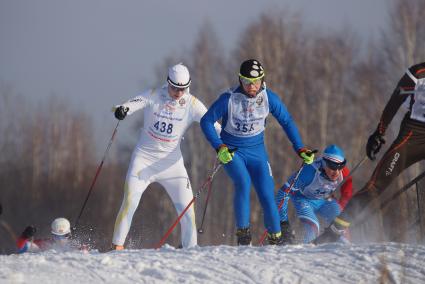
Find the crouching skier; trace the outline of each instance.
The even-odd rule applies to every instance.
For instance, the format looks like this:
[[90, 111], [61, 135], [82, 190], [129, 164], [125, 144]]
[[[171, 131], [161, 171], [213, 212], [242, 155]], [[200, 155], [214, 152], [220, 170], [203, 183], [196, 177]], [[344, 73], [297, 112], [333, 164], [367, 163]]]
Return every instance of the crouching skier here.
[[[157, 182], [163, 186], [172, 200], [179, 215], [193, 197], [192, 189], [184, 163], [180, 147], [181, 140], [187, 128], [194, 122], [198, 122], [208, 109], [194, 96], [189, 91], [191, 80], [188, 68], [180, 63], [168, 69], [167, 84], [157, 89], [151, 89], [117, 107], [115, 113], [115, 117], [120, 120], [140, 109], [144, 109], [144, 123], [138, 143], [133, 152], [124, 187], [124, 197], [116, 219], [112, 242], [112, 249], [122, 250], [131, 225], [132, 218], [142, 196], [149, 184]], [[197, 245], [197, 234], [193, 206], [185, 214], [181, 220], [181, 232], [182, 246], [186, 248]], [[218, 132], [222, 129], [218, 123], [215, 126]]]
[[[292, 201], [297, 215], [304, 227], [303, 243], [309, 243], [318, 236], [320, 230], [319, 221], [317, 215], [323, 217], [328, 226], [340, 213], [352, 196], [352, 179], [349, 175], [349, 171], [347, 167], [344, 153], [337, 145], [329, 145], [324, 151], [322, 158], [316, 159], [312, 164], [304, 166], [295, 181], [296, 174], [293, 174], [289, 179], [276, 194], [276, 203], [280, 205], [283, 199], [283, 205], [279, 211], [281, 228], [285, 245], [294, 243], [294, 235], [288, 220], [288, 205], [289, 199]], [[338, 201], [334, 197], [334, 193], [344, 179], [346, 179], [340, 188], [340, 197]]]
[[[268, 240], [270, 244], [281, 244], [282, 240], [277, 207], [274, 198], [274, 182], [264, 143], [264, 134], [266, 118], [270, 112], [276, 118], [286, 133], [295, 150], [307, 164], [313, 161], [314, 155], [311, 150], [305, 149], [295, 123], [284, 105], [278, 96], [267, 88], [264, 82], [265, 73], [259, 61], [252, 59], [243, 62], [240, 67], [239, 80], [239, 85], [225, 92], [213, 104], [201, 120], [201, 127], [207, 139], [218, 154], [218, 159], [222, 162], [227, 173], [233, 181], [234, 187], [234, 211], [237, 229], [236, 233], [238, 245], [247, 245], [251, 244], [250, 221], [250, 189], [252, 181], [264, 213], [264, 223], [268, 233]], [[219, 138], [214, 128], [214, 123], [222, 118], [222, 130]], [[231, 151], [237, 148], [236, 152]]]
[[20, 236], [17, 240], [16, 244], [17, 244], [18, 253], [33, 252], [38, 252], [50, 249], [56, 249], [61, 251], [78, 250], [87, 250], [87, 247], [79, 245], [76, 241], [71, 239], [71, 231], [70, 222], [65, 218], [57, 218], [52, 222], [51, 227], [51, 237], [44, 239], [35, 239], [35, 235], [37, 230], [34, 226], [27, 226]]

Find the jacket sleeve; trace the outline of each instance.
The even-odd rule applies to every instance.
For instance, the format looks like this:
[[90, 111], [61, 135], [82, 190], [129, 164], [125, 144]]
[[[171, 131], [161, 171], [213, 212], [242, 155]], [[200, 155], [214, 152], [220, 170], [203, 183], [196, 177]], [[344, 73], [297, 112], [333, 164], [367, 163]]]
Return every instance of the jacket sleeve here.
[[[340, 197], [338, 201], [339, 204], [342, 210], [343, 210], [351, 198], [352, 196], [353, 191], [352, 188], [352, 178], [350, 177], [348, 177], [340, 189]], [[350, 175], [348, 168], [346, 167], [345, 166], [342, 172], [344, 178], [345, 178]]]
[[[155, 89], [151, 89], [144, 92], [140, 95], [133, 98], [121, 104], [122, 106], [127, 107], [128, 107], [129, 110], [128, 110], [127, 114], [130, 115], [136, 111], [142, 109], [151, 104], [153, 96], [154, 92], [155, 94]], [[119, 105], [118, 105], [114, 108], [116, 108], [121, 105]]]
[[315, 169], [312, 165], [304, 165], [300, 170], [297, 180], [295, 180], [297, 173], [298, 172], [295, 172], [291, 175], [287, 181], [282, 187], [284, 190], [288, 191], [289, 187], [291, 187], [289, 192], [301, 191], [299, 190], [303, 191], [305, 187], [309, 185], [313, 181], [314, 177]]
[[[415, 83], [406, 72], [400, 80], [394, 90], [382, 113], [378, 126], [378, 132], [382, 135], [384, 135], [387, 128], [396, 114], [400, 107], [406, 99], [410, 96], [409, 91], [413, 91], [415, 87]], [[417, 69], [419, 65], [415, 66], [409, 67], [409, 71], [411, 74], [415, 74], [415, 70]]]
[[[226, 115], [227, 117], [228, 105], [228, 101], [231, 94], [225, 93], [219, 97], [219, 99], [214, 102], [205, 114], [200, 121], [201, 128], [206, 138], [215, 150], [223, 143], [223, 142], [217, 133], [215, 127], [215, 123]], [[226, 126], [222, 125], [223, 129]]]
[[292, 117], [288, 111], [286, 107], [277, 95], [272, 92], [267, 90], [270, 111], [277, 120], [285, 132], [292, 144], [294, 149], [298, 154], [298, 151], [304, 147], [299, 131]]

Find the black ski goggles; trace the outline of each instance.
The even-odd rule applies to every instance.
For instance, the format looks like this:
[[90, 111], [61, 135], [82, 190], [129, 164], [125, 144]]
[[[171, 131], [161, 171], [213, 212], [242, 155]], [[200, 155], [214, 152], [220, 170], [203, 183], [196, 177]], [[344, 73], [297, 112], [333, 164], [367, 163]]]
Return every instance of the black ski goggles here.
[[324, 161], [326, 166], [327, 167], [332, 170], [340, 170], [344, 168], [346, 164], [346, 160], [342, 161], [344, 162], [339, 163], [323, 158]]
[[188, 87], [177, 87], [173, 85], [169, 84], [169, 85], [174, 92], [178, 92], [180, 91], [184, 92], [186, 91]]

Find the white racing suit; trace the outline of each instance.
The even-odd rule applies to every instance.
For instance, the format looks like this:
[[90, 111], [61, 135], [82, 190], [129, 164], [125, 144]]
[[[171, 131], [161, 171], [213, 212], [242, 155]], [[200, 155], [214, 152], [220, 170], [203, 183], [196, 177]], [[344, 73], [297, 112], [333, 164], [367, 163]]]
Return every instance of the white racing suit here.
[[[138, 143], [132, 155], [124, 187], [124, 198], [116, 219], [112, 242], [116, 245], [123, 245], [130, 228], [132, 219], [143, 193], [151, 182], [158, 182], [165, 188], [179, 215], [193, 198], [193, 194], [187, 172], [185, 168], [180, 147], [180, 142], [186, 130], [194, 121], [198, 122], [207, 110], [201, 102], [187, 91], [180, 99], [175, 100], [169, 96], [167, 84], [159, 89], [149, 90], [121, 105], [129, 108], [129, 115], [140, 109], [144, 109], [144, 123]], [[184, 215], [181, 221], [182, 247], [189, 247], [197, 245], [197, 235], [193, 205]], [[217, 123], [216, 127], [219, 132], [221, 128]]]

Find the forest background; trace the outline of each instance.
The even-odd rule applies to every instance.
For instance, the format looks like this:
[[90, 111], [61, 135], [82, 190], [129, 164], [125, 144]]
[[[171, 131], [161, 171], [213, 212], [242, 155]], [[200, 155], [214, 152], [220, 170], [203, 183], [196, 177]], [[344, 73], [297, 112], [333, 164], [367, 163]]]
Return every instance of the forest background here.
[[[252, 21], [240, 35], [237, 46], [227, 54], [220, 43], [220, 38], [208, 22], [199, 28], [199, 34], [189, 50], [172, 54], [158, 62], [156, 84], [161, 86], [165, 81], [167, 67], [182, 61], [190, 68], [193, 82], [191, 90], [207, 107], [225, 90], [237, 83], [237, 74], [240, 63], [247, 58], [257, 58], [265, 66], [267, 86], [279, 95], [294, 118], [306, 146], [321, 150], [331, 142], [344, 148], [350, 168], [365, 157], [365, 144], [369, 135], [375, 130], [381, 113], [399, 79], [407, 67], [425, 60], [425, 26], [422, 22], [425, 17], [425, 2], [421, 0], [395, 0], [390, 8], [388, 25], [381, 31], [378, 38], [364, 47], [356, 34], [346, 27], [330, 32], [304, 28], [302, 18], [288, 12], [265, 13]], [[2, 222], [8, 224], [14, 233], [19, 234], [28, 224], [36, 225], [40, 237], [48, 237], [50, 222], [57, 217], [66, 217], [73, 223], [77, 217], [99, 164], [94, 153], [105, 150], [108, 140], [101, 144], [95, 139], [92, 119], [89, 114], [75, 109], [56, 95], [35, 103], [28, 102], [8, 85], [0, 85], [0, 202], [3, 206]], [[132, 133], [123, 135], [118, 128], [118, 137], [112, 146], [80, 221], [78, 233], [83, 240], [101, 249], [110, 245], [115, 218], [122, 200], [125, 173], [142, 124], [142, 111], [125, 120], [122, 124], [131, 124]], [[424, 231], [422, 202], [425, 188], [419, 182], [380, 211], [366, 222], [352, 230], [353, 238], [357, 240], [423, 242]], [[149, 248], [156, 244], [177, 216], [169, 197], [158, 184], [153, 184], [144, 194], [134, 218], [127, 242], [128, 248]], [[214, 178], [211, 198], [207, 209], [203, 232], [198, 239], [200, 245], [235, 244], [235, 228], [233, 214], [233, 188], [230, 178], [221, 170]], [[190, 127], [182, 143], [183, 154], [194, 192], [198, 190], [210, 173], [215, 159], [215, 152], [206, 141], [198, 125]], [[300, 162], [282, 129], [273, 118], [269, 118], [266, 131], [266, 142], [277, 190], [299, 166]], [[251, 223], [255, 244], [264, 227], [261, 208], [253, 189], [251, 204]], [[385, 193], [389, 196], [425, 170], [423, 161], [411, 167], [400, 176]], [[353, 175], [355, 190], [361, 189], [370, 176], [377, 162], [368, 161]], [[13, 238], [3, 225], [0, 229], [0, 253], [9, 253], [15, 251]], [[394, 139], [404, 112], [399, 110], [386, 134], [388, 144]], [[202, 194], [195, 204], [198, 226], [201, 220], [206, 195]], [[175, 246], [179, 244], [179, 227], [170, 236], [169, 243]], [[291, 220], [298, 225], [291, 207]], [[111, 135], [115, 125], [110, 125]], [[138, 94], [129, 94], [129, 98]]]

